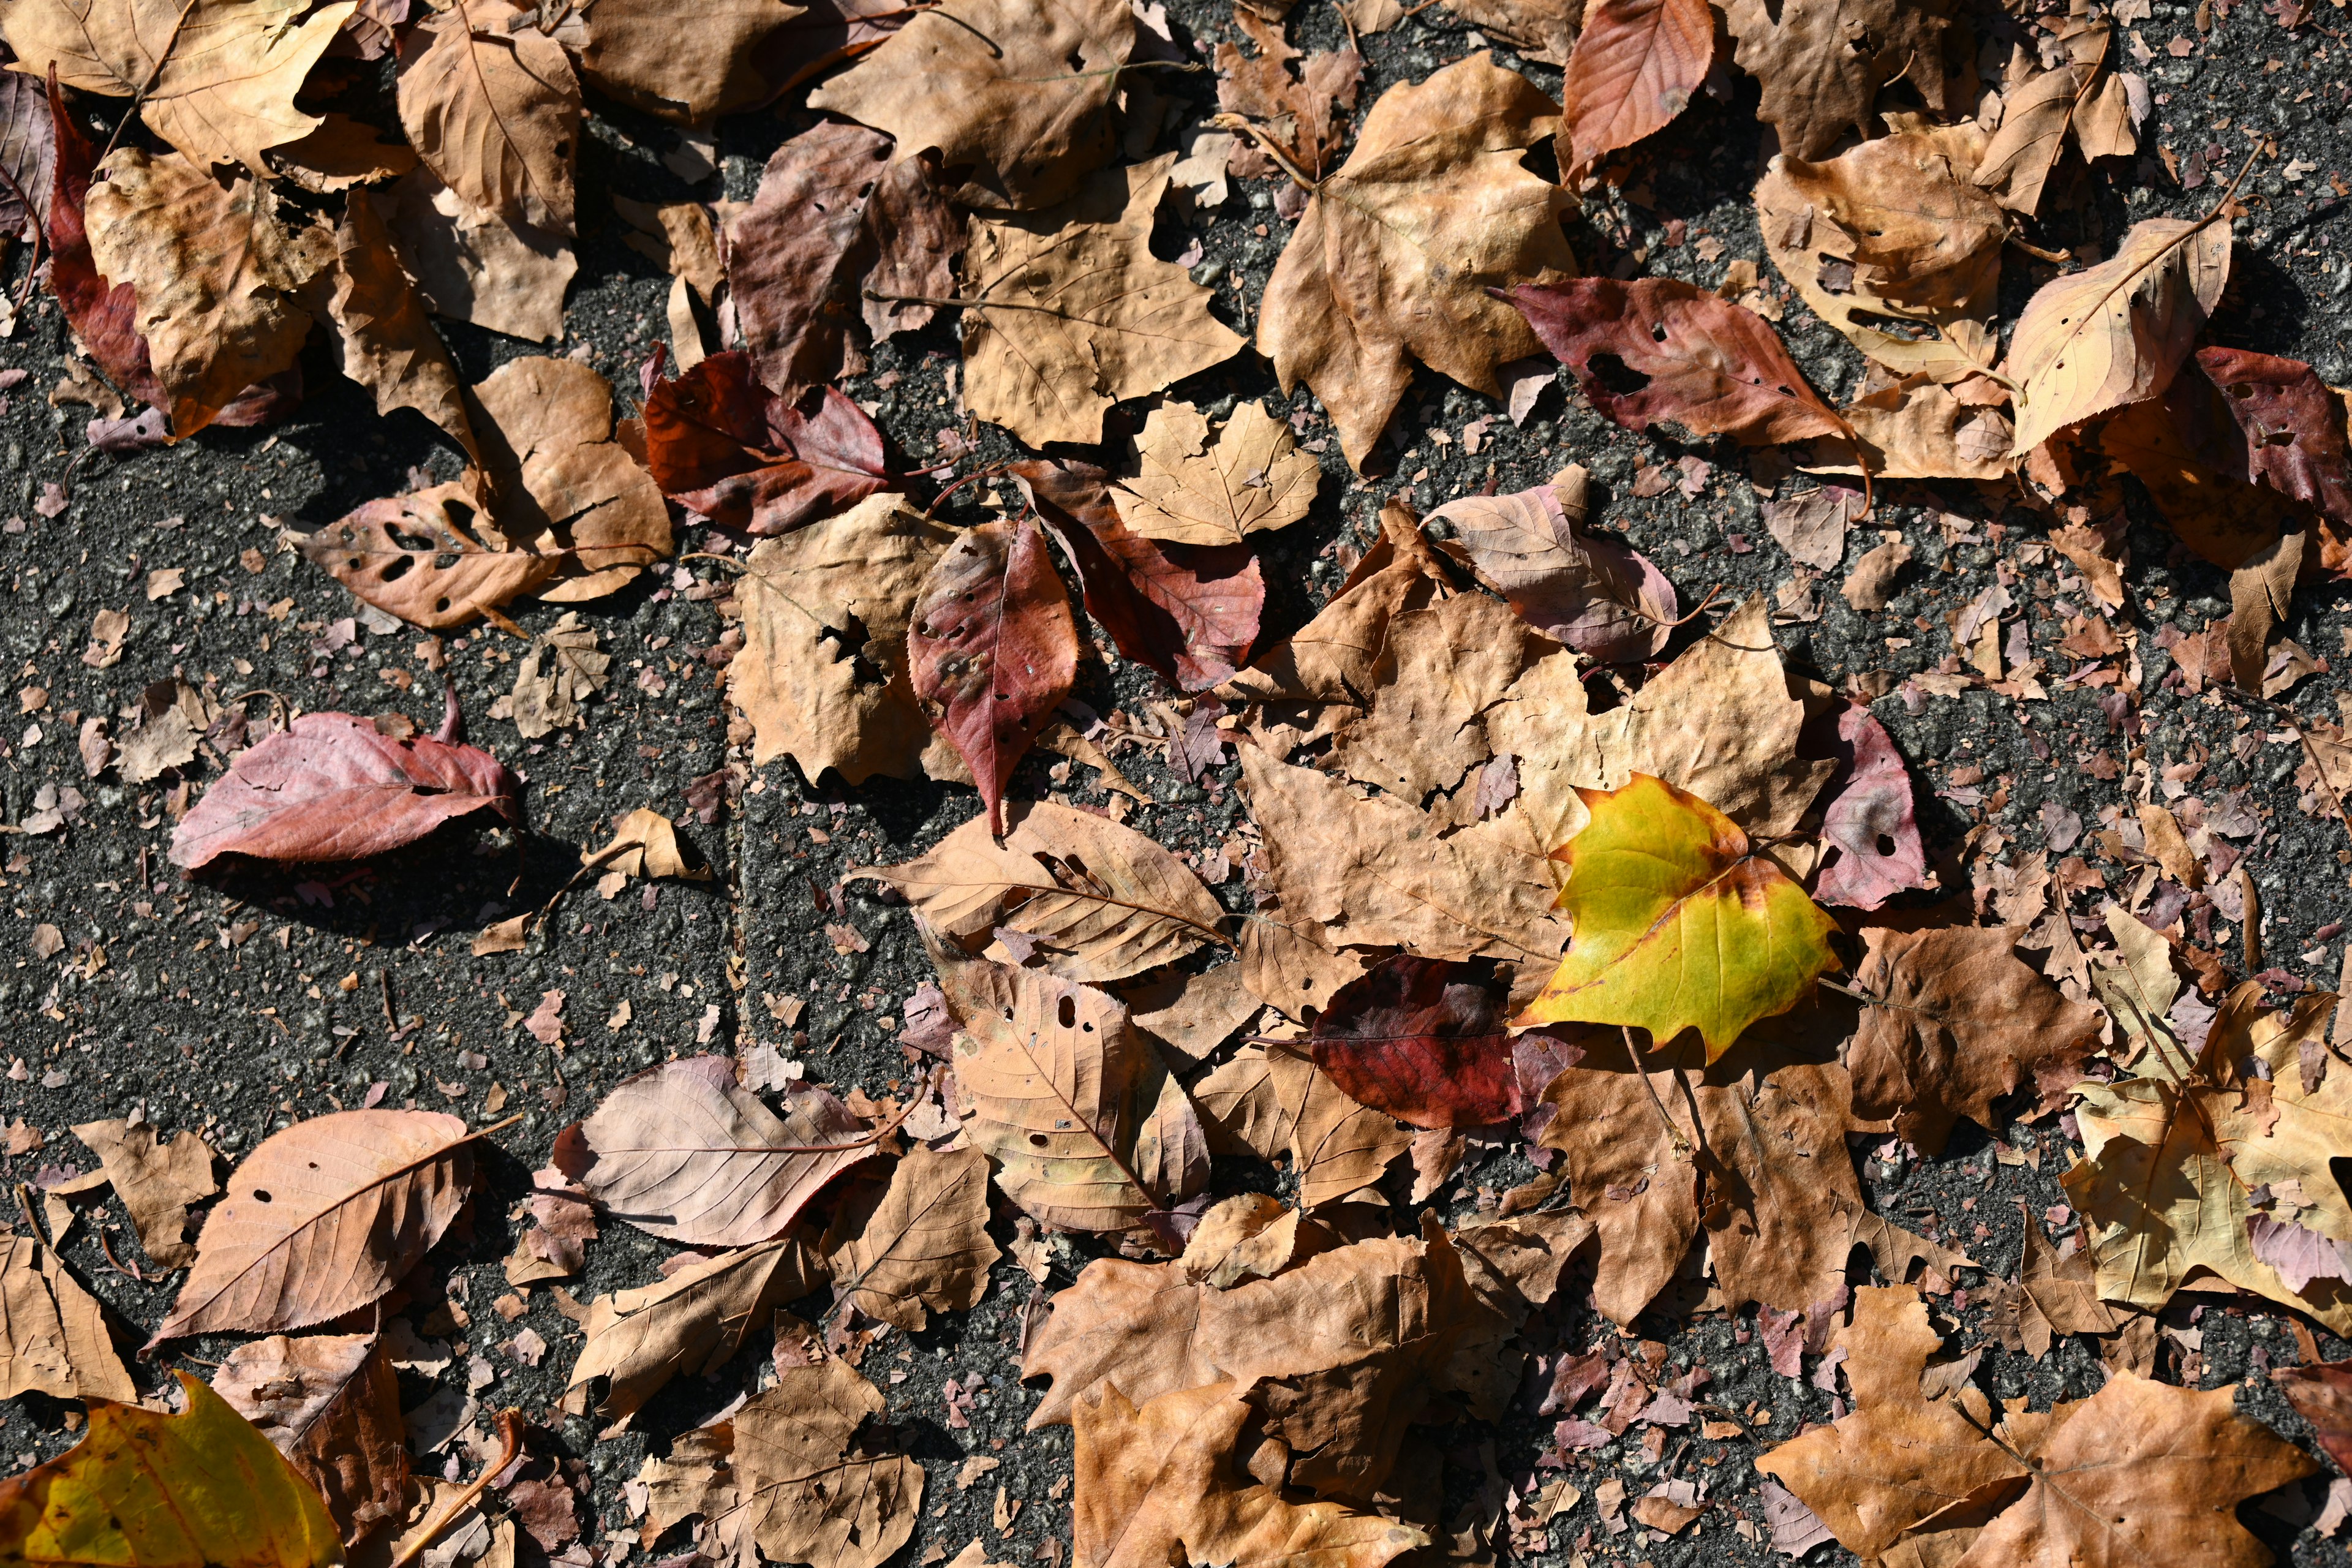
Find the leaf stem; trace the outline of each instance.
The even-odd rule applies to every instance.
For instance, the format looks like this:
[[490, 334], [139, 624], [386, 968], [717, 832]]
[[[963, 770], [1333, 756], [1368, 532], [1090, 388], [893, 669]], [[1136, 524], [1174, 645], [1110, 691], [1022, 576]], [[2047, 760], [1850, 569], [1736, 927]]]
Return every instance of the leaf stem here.
[[1620, 1026], [1628, 1052], [1629, 1062], [1649, 1098], [1669, 1136], [1677, 1162], [1691, 1163], [1693, 1150], [1690, 1143], [1674, 1121], [1663, 1100], [1658, 1094], [1640, 1059], [1641, 1053], [1630, 1027]]
[[1320, 181], [1306, 174], [1288, 153], [1244, 117], [1233, 112], [1222, 112], [1212, 117], [1211, 123], [1220, 128], [1240, 132], [1247, 135], [1298, 184], [1311, 194], [1320, 194]]
[[175, 19], [173, 29], [145, 81], [138, 89], [113, 128], [106, 143], [92, 166], [94, 172], [114, 148], [122, 130], [142, 109], [145, 98], [152, 92], [175, 50], [185, 24], [197, 4], [197, 0], [186, 0]]
[[477, 1500], [494, 1478], [514, 1462], [521, 1448], [521, 1434], [519, 1412], [508, 1408], [497, 1414], [502, 1447], [496, 1458], [486, 1462], [475, 1480], [438, 1512], [392, 1563], [389, 1568], [407, 1568]]
[[1065, 318], [1069, 312], [1051, 307], [1024, 302], [970, 298], [916, 295], [887, 293], [866, 288], [860, 290], [863, 299], [876, 302], [914, 303], [939, 308], [961, 309], [999, 309], [1027, 311]]

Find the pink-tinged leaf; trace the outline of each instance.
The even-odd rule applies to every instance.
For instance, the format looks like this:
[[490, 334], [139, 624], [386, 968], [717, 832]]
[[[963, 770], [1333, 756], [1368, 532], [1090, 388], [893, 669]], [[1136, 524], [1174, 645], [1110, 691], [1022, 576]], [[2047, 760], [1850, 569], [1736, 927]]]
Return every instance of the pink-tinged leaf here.
[[825, 387], [815, 414], [805, 416], [761, 384], [747, 353], [732, 351], [710, 356], [677, 378], [653, 383], [645, 400], [643, 418], [645, 461], [664, 495], [721, 525], [764, 536], [782, 533], [850, 505], [890, 484], [882, 435], [856, 405], [836, 388]]
[[992, 833], [1003, 835], [1003, 793], [1015, 766], [1074, 683], [1078, 643], [1072, 608], [1039, 529], [1024, 519], [981, 525], [963, 533], [934, 564], [916, 595], [908, 637], [913, 684], [933, 725], [960, 752], [982, 791]]
[[1085, 606], [1128, 657], [1146, 665], [1185, 691], [1200, 691], [1232, 678], [1257, 637], [1265, 593], [1261, 566], [1245, 546], [1191, 546], [1154, 541], [1128, 530], [1109, 497], [1108, 473], [1090, 465], [1029, 460], [1008, 468], [1062, 543], [1080, 581]]
[[12, 71], [0, 76], [0, 233], [31, 238], [48, 203], [56, 154], [55, 125], [41, 81], [29, 75]]
[[2336, 522], [2352, 524], [2352, 447], [2347, 446], [2345, 411], [2336, 394], [2305, 362], [2234, 349], [2208, 346], [2196, 352], [2197, 364], [2223, 395], [2221, 400], [2245, 437], [2243, 477], [2307, 503]]
[[2352, 1247], [2294, 1223], [2258, 1213], [2248, 1217], [2250, 1247], [2255, 1258], [2274, 1269], [2287, 1289], [2301, 1294], [2313, 1279], [2352, 1280]]
[[920, 10], [903, 0], [809, 0], [783, 26], [773, 30], [752, 52], [753, 66], [782, 93], [845, 60], [872, 50]]
[[1501, 595], [1530, 626], [1591, 658], [1606, 663], [1643, 660], [1664, 649], [1678, 613], [1678, 598], [1671, 584], [1648, 559], [1619, 541], [1584, 531], [1588, 489], [1583, 469], [1575, 467], [1548, 484], [1508, 495], [1465, 497], [1439, 508], [1431, 520], [1445, 519], [1454, 534], [1442, 548], [1469, 564], [1481, 582]]
[[2352, 1360], [2273, 1369], [2272, 1375], [2295, 1411], [2313, 1426], [2317, 1442], [2342, 1471], [2352, 1475]]
[[171, 862], [191, 871], [231, 853], [275, 862], [307, 863], [347, 861], [388, 852], [424, 837], [446, 822], [485, 810], [516, 825], [524, 820], [516, 781], [495, 757], [473, 747], [427, 736], [394, 740], [368, 721], [344, 712], [310, 713], [239, 754], [227, 773], [208, 790], [174, 831]]
[[1564, 79], [1564, 154], [1570, 174], [1590, 168], [1609, 153], [1627, 147], [1665, 126], [1681, 113], [1708, 73], [1714, 54], [1716, 20], [1707, 0], [1601, 0], [1588, 10]]
[[1423, 1129], [1491, 1125], [1519, 1115], [1525, 1104], [1510, 1037], [1505, 1024], [1508, 990], [1496, 979], [1491, 963], [1424, 959], [1402, 953], [1389, 958], [1336, 992], [1311, 1026], [1311, 1049], [1316, 1063], [1346, 1094], [1364, 1105]]
[[1874, 910], [1896, 892], [1927, 886], [1927, 863], [1916, 818], [1912, 780], [1889, 734], [1865, 707], [1848, 703], [1836, 712], [1833, 737], [1821, 717], [1809, 725], [1799, 754], [1837, 758], [1843, 764], [1823, 793], [1827, 800], [1821, 837], [1838, 852], [1815, 879], [1814, 897], [1822, 902]]
[[1572, 372], [1597, 411], [1637, 432], [1664, 418], [1697, 435], [1727, 433], [1748, 445], [1777, 445], [1835, 433], [1852, 437], [1850, 426], [1808, 384], [1769, 323], [1754, 312], [1671, 278], [1628, 281], [1587, 278], [1555, 285], [1517, 287], [1507, 294], [1541, 341]]

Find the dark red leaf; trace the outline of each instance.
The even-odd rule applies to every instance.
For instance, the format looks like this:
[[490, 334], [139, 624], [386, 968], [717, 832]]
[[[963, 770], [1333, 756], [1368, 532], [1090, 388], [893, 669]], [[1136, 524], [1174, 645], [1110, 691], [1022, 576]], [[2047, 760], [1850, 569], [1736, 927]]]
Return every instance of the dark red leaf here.
[[1925, 853], [1916, 819], [1912, 784], [1907, 770], [1888, 732], [1864, 706], [1848, 702], [1811, 721], [1800, 741], [1800, 756], [1839, 759], [1843, 765], [1823, 792], [1827, 802], [1821, 837], [1838, 852], [1818, 876], [1812, 893], [1819, 901], [1874, 910], [1897, 891], [1927, 886]]
[[1076, 626], [1066, 590], [1053, 568], [1040, 529], [1024, 519], [981, 525], [963, 533], [930, 569], [915, 598], [908, 637], [913, 685], [933, 725], [960, 752], [982, 793], [992, 833], [1003, 834], [1003, 794], [1013, 770], [1074, 683], [1077, 649]]
[[2312, 508], [2276, 489], [2254, 481], [2249, 462], [2245, 437], [2228, 405], [2232, 400], [2204, 375], [2178, 374], [2159, 397], [2128, 405], [2099, 425], [2099, 447], [2141, 482], [2165, 520], [2188, 547], [2215, 565], [2232, 571], [2277, 540], [2282, 531], [2316, 532], [2327, 564], [2333, 540]]
[[[2265, 484], [2312, 507], [2331, 521], [2352, 528], [2352, 448], [2347, 447], [2344, 410], [2337, 396], [2305, 362], [2235, 349], [2210, 347], [2197, 351], [2196, 363], [2223, 395], [2221, 400], [2244, 437], [2243, 479]], [[2332, 551], [2323, 547], [2323, 564], [2338, 573], [2352, 567], [2352, 546], [2337, 542]], [[2344, 541], [2343, 531], [2333, 531], [2333, 542]]]
[[1261, 565], [1247, 548], [1240, 545], [1192, 546], [1157, 542], [1129, 531], [1109, 498], [1108, 473], [1088, 464], [1026, 460], [1008, 468], [1062, 543], [1079, 578], [1086, 610], [1111, 635], [1120, 651], [1187, 691], [1200, 691], [1233, 677], [1256, 638], [1265, 594]]
[[53, 74], [47, 91], [55, 149], [55, 174], [48, 202], [46, 239], [49, 250], [50, 283], [68, 322], [95, 363], [118, 390], [139, 401], [160, 405], [165, 400], [152, 373], [148, 345], [134, 325], [138, 310], [135, 291], [128, 283], [109, 287], [98, 271], [89, 245], [83, 214], [94, 166], [93, 150], [69, 115]]
[[170, 859], [192, 871], [226, 854], [239, 854], [268, 861], [309, 863], [352, 860], [389, 851], [423, 837], [447, 821], [486, 809], [516, 825], [524, 820], [516, 781], [497, 759], [473, 747], [435, 737], [391, 738], [368, 720], [340, 712], [302, 714], [289, 728], [242, 752], [184, 819], [174, 833]]
[[721, 525], [759, 535], [782, 533], [848, 505], [889, 485], [882, 436], [860, 408], [837, 388], [826, 387], [815, 416], [805, 417], [759, 383], [748, 354], [732, 351], [710, 356], [677, 379], [654, 382], [643, 406], [645, 460], [662, 493]]
[[1401, 954], [1387, 959], [1336, 992], [1311, 1026], [1311, 1048], [1315, 1061], [1348, 1095], [1369, 1107], [1423, 1128], [1488, 1125], [1517, 1116], [1525, 1106], [1510, 1035], [1506, 1027], [1507, 992], [1488, 963], [1433, 960]]
[[2352, 1360], [2273, 1369], [2273, 1375], [2296, 1413], [2312, 1424], [2317, 1443], [2345, 1473], [2352, 1474]]
[[1831, 434], [1853, 435], [1843, 419], [1811, 389], [1769, 324], [1752, 311], [1671, 278], [1629, 281], [1588, 278], [1549, 286], [1522, 286], [1506, 293], [1547, 347], [1571, 370], [1594, 406], [1606, 416], [1638, 432], [1659, 419], [1672, 420], [1696, 435], [1727, 433], [1748, 445], [1776, 445]]

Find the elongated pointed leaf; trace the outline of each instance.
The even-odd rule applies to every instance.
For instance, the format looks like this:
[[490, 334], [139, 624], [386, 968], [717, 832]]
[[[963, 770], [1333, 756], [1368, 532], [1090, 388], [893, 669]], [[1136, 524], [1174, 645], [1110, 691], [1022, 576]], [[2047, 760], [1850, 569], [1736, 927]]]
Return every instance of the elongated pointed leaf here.
[[1589, 11], [1564, 78], [1563, 170], [1588, 170], [1607, 153], [1631, 145], [1668, 124], [1680, 114], [1708, 73], [1715, 47], [1715, 19], [1706, 0], [1603, 0]]
[[1002, 1255], [988, 1236], [988, 1159], [975, 1147], [941, 1152], [918, 1146], [898, 1162], [887, 1184], [853, 1193], [841, 1206], [824, 1237], [825, 1257], [839, 1296], [869, 1316], [917, 1332], [928, 1324], [928, 1310], [965, 1310], [976, 1304], [986, 1286], [988, 1268]]
[[824, 1278], [824, 1265], [799, 1237], [787, 1237], [692, 1263], [654, 1284], [599, 1297], [590, 1303], [584, 1326], [586, 1338], [569, 1379], [575, 1389], [601, 1376], [611, 1380], [599, 1411], [624, 1423], [677, 1375], [714, 1373], [738, 1352], [752, 1335], [772, 1326], [775, 1309], [809, 1294]]

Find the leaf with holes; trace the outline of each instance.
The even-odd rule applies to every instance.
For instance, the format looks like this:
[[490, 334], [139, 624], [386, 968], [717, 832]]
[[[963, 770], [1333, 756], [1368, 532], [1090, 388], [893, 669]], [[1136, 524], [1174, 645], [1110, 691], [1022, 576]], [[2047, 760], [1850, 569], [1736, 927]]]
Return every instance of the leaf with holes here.
[[[1840, 770], [1826, 787], [1821, 837], [1837, 854], [1814, 879], [1814, 897], [1823, 902], [1874, 910], [1896, 892], [1929, 885], [1910, 776], [1885, 728], [1860, 703], [1849, 703], [1835, 710], [1833, 741], [1823, 735], [1822, 750], [1839, 760]], [[1808, 724], [1808, 742], [1830, 726]]]
[[560, 560], [533, 552], [510, 549], [494, 533], [488, 544], [473, 529], [483, 507], [470, 475], [467, 479], [366, 502], [338, 521], [310, 534], [287, 536], [305, 558], [322, 568], [362, 601], [425, 629], [439, 630], [467, 623], [551, 580], [560, 569]]

